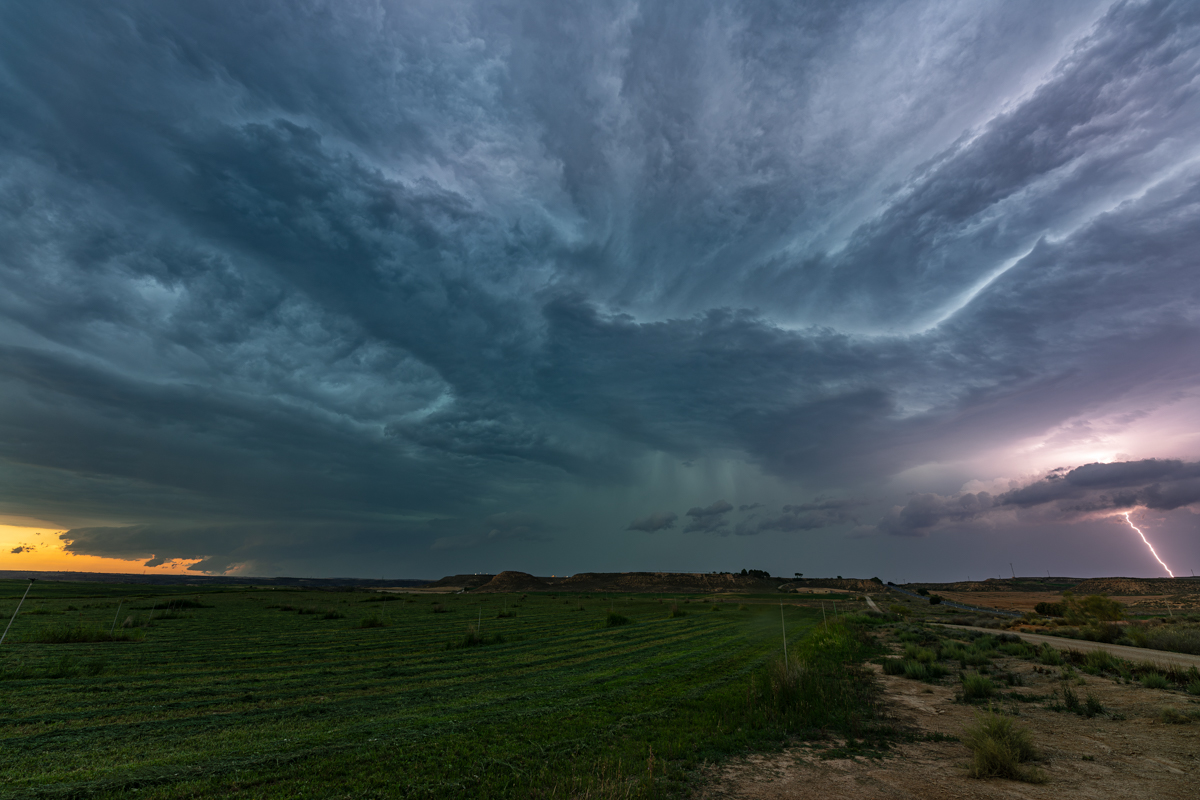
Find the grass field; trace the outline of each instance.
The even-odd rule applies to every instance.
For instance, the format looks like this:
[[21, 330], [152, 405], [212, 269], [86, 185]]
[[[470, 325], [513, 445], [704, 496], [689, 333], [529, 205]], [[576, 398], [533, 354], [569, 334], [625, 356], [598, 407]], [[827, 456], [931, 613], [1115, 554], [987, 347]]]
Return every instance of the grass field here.
[[[649, 597], [455, 595], [378, 601], [380, 594], [249, 589], [205, 591], [91, 584], [37, 583], [0, 652], [0, 797], [129, 797], [256, 797], [670, 797], [684, 792], [696, 766], [740, 751], [777, 747], [791, 735], [815, 735], [823, 728], [870, 735], [870, 681], [847, 680], [846, 668], [872, 654], [865, 638], [837, 625], [820, 627], [820, 610], [788, 607], [789, 649], [806, 667], [786, 670], [787, 680], [805, 680], [806, 703], [781, 695], [769, 663], [779, 673], [780, 609], [776, 603], [709, 603]], [[131, 616], [142, 641], [38, 644], [50, 630], [105, 631]], [[0, 617], [6, 625], [25, 583], [0, 584]], [[627, 624], [608, 626], [610, 612], [629, 618]]]

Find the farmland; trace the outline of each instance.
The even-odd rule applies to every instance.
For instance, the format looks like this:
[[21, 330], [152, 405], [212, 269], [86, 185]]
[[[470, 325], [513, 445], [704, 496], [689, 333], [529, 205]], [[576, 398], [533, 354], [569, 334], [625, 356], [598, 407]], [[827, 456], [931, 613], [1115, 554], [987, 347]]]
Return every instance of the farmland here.
[[[733, 753], [780, 746], [791, 734], [871, 716], [864, 694], [824, 699], [799, 718], [755, 707], [754, 688], [781, 647], [779, 601], [714, 602], [645, 596], [610, 598], [594, 595], [405, 596], [364, 593], [37, 583], [0, 652], [0, 797], [126, 797], [135, 788], [139, 797], [462, 797], [672, 796], [686, 791], [695, 768]], [[866, 656], [865, 645], [830, 625], [823, 646], [809, 653], [840, 686], [852, 686], [840, 666]], [[116, 619], [118, 632], [141, 631], [142, 641], [58, 644], [38, 643], [50, 630], [108, 630]], [[786, 611], [790, 646], [797, 652], [821, 620], [821, 611], [790, 605]], [[26, 583], [0, 583], [0, 611], [6, 623]]]

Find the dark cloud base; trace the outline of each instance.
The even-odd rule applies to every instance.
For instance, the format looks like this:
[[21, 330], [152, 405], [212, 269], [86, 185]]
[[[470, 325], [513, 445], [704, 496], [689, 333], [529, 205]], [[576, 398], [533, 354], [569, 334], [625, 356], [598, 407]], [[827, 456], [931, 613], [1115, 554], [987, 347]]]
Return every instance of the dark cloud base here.
[[[1130, 402], [1130, 387], [1145, 387], [1148, 405], [1188, 395], [1200, 383], [1199, 172], [1191, 163], [1200, 129], [1200, 6], [1187, 2], [960, 5], [821, 3], [666, 3], [629, 12], [605, 3], [470, 3], [434, 10], [384, 3], [371, 15], [350, 3], [117, 3], [7, 4], [0, 11], [0, 484], [0, 512], [72, 521], [71, 552], [143, 558], [200, 558], [204, 571], [306, 560], [341, 546], [369, 570], [371, 554], [518, 552], [621, 534], [622, 521], [668, 505], [627, 525], [627, 531], [752, 535], [864, 529], [865, 500], [822, 500], [769, 511], [723, 490], [660, 489], [664, 499], [595, 519], [562, 508], [561, 497], [613, 497], [645, 480], [644, 462], [660, 453], [691, 464], [722, 459], [795, 487], [796, 497], [863, 498], [903, 471], [1001, 447], [1102, 408]], [[1164, 478], [1111, 477], [1127, 465], [1092, 465], [997, 496], [920, 494], [883, 518], [877, 529], [907, 536], [1008, 511], [1073, 516], [1137, 506], [1169, 510], [1196, 502], [1185, 462]]]

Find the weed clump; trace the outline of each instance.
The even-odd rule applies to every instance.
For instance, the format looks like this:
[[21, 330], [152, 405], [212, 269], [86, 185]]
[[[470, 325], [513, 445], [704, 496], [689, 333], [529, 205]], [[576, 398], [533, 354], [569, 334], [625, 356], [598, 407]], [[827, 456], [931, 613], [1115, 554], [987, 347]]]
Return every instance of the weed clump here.
[[606, 617], [606, 627], [614, 627], [624, 625], [632, 622], [629, 618], [618, 613], [613, 612], [609, 612]]
[[1061, 666], [1063, 662], [1062, 656], [1058, 650], [1047, 643], [1044, 643], [1040, 653], [1040, 660], [1043, 665], [1050, 666]]
[[469, 626], [466, 634], [458, 641], [447, 644], [446, 649], [463, 649], [480, 646], [503, 643], [505, 640], [503, 636], [499, 634], [485, 635], [480, 634], [474, 626]]
[[1156, 672], [1148, 672], [1141, 677], [1141, 683], [1145, 688], [1154, 689], [1169, 689], [1171, 685], [1167, 678], [1160, 673]]
[[514, 618], [518, 615], [516, 611], [508, 610], [503, 610], [497, 613], [496, 618], [500, 619], [507, 618]]
[[882, 667], [885, 674], [894, 676], [905, 674], [905, 663], [902, 659], [896, 658], [887, 658], [882, 661]]
[[685, 616], [687, 612], [679, 608], [678, 604], [674, 604], [670, 607], [669, 616], [671, 618], [677, 618]]
[[1027, 730], [1015, 727], [1011, 718], [991, 710], [977, 715], [974, 723], [964, 730], [963, 743], [971, 750], [973, 758], [969, 773], [973, 778], [1004, 778], [1032, 783], [1045, 783], [1046, 775], [1039, 770], [1026, 766], [1027, 762], [1037, 759], [1038, 755]]
[[377, 615], [373, 615], [363, 618], [360, 622], [359, 627], [364, 629], [371, 628], [381, 628], [386, 626], [384, 620]]
[[432, 613], [447, 613], [448, 609], [444, 605], [440, 603], [434, 603], [432, 606]]
[[964, 702], [972, 702], [991, 698], [995, 694], [996, 688], [988, 677], [975, 673], [963, 673], [962, 678], [962, 694]]
[[344, 613], [334, 610], [330, 610], [325, 612], [321, 615], [321, 619], [330, 620], [342, 619], [346, 617]]

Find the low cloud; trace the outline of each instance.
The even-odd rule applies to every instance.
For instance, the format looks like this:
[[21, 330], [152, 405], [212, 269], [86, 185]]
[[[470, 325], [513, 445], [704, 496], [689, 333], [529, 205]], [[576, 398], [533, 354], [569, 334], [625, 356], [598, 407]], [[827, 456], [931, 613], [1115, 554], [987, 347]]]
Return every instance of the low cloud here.
[[808, 503], [783, 506], [781, 515], [763, 519], [756, 519], [752, 517], [740, 523], [734, 531], [740, 536], [755, 535], [771, 531], [786, 532], [802, 532], [849, 523], [857, 523], [858, 519], [853, 512], [854, 507], [865, 505], [864, 501], [847, 498], [839, 499], [817, 498]]
[[902, 536], [923, 536], [940, 527], [988, 522], [996, 515], [1007, 514], [1019, 521], [1023, 511], [1034, 515], [1038, 521], [1074, 522], [1093, 516], [1118, 513], [1140, 507], [1162, 511], [1200, 505], [1200, 463], [1166, 459], [1089, 464], [1071, 469], [1060, 468], [1029, 484], [995, 495], [988, 492], [963, 492], [949, 496], [927, 493], [913, 495], [905, 505], [893, 507], [875, 526], [879, 532]]
[[686, 512], [686, 516], [691, 518], [683, 530], [685, 533], [696, 532], [718, 532], [727, 527], [727, 521], [725, 517], [734, 508], [731, 504], [723, 500], [718, 500], [706, 508], [694, 507]]
[[625, 530], [632, 530], [650, 533], [674, 528], [678, 515], [672, 512], [654, 512], [646, 517], [632, 521]]

